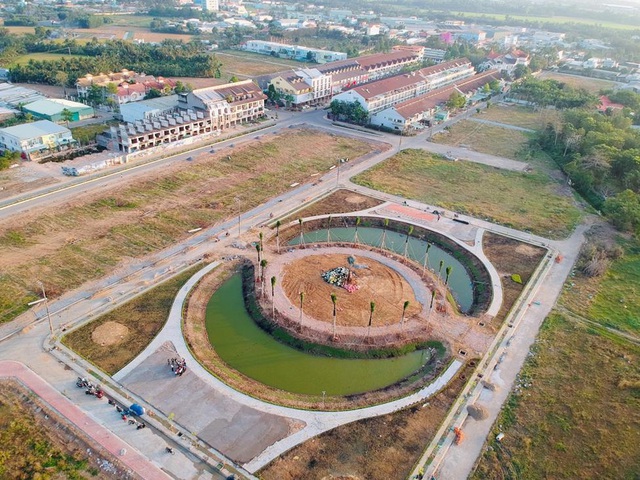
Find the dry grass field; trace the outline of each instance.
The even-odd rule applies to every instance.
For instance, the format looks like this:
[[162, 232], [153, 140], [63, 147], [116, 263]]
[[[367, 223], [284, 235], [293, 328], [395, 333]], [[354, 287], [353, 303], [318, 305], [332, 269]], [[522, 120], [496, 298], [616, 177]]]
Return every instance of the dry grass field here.
[[544, 71], [537, 77], [540, 79], [552, 79], [566, 84], [574, 88], [581, 88], [593, 93], [597, 93], [603, 89], [611, 89], [617, 86], [615, 82], [593, 78], [547, 71]]
[[343, 137], [307, 130], [290, 130], [285, 133], [222, 153], [200, 155], [190, 162], [150, 173], [146, 178], [129, 182], [107, 193], [72, 199], [67, 204], [22, 215], [19, 219], [10, 219], [0, 224], [0, 320], [7, 321], [24, 311], [27, 302], [37, 297], [37, 279], [43, 279], [49, 295], [53, 298], [90, 280], [114, 271], [121, 262], [162, 249], [188, 236], [187, 231], [195, 227], [207, 227], [249, 209], [286, 190], [291, 183], [309, 181], [311, 174], [327, 170], [340, 157], [356, 158], [374, 149], [371, 144]]
[[451, 210], [490, 220], [505, 225], [553, 238], [562, 238], [570, 233], [580, 218], [580, 212], [576, 207], [570, 190], [543, 173], [525, 173], [502, 170], [470, 162], [451, 162], [421, 150], [405, 150], [355, 177], [355, 183], [385, 192], [417, 200]]
[[547, 109], [543, 109], [535, 110], [531, 108], [516, 106], [509, 106], [495, 105], [488, 109], [483, 110], [481, 115], [476, 118], [515, 126], [537, 130], [542, 129], [549, 123], [556, 124], [561, 121], [561, 115], [557, 110]]

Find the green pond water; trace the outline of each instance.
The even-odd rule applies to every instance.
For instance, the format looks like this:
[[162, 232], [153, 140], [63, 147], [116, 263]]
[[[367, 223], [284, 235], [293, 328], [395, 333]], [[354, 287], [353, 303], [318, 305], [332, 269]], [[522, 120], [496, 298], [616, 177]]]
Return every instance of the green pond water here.
[[279, 343], [257, 326], [246, 311], [242, 295], [242, 283], [240, 274], [236, 274], [223, 284], [211, 297], [206, 309], [206, 327], [209, 339], [217, 354], [229, 365], [252, 379], [273, 387], [294, 393], [321, 395], [323, 390], [328, 395], [349, 395], [379, 389], [395, 383], [416, 371], [427, 358], [426, 352], [418, 351], [401, 357], [386, 359], [338, 359], [308, 354]]
[[[473, 282], [464, 266], [454, 257], [437, 246], [432, 245], [429, 250], [427, 266], [437, 274], [441, 259], [443, 263], [441, 274], [444, 280], [446, 267], [451, 265], [452, 269], [448, 284], [449, 289], [463, 312], [468, 312], [473, 303]], [[358, 227], [358, 242], [365, 244], [386, 249], [400, 254], [404, 254], [406, 235], [391, 231], [386, 232], [385, 244], [382, 246], [382, 238], [383, 230], [379, 228], [365, 227]], [[426, 254], [427, 242], [410, 236], [406, 255], [423, 266]], [[337, 227], [330, 230], [330, 241], [354, 242], [355, 228], [349, 227]], [[322, 229], [303, 233], [304, 243], [322, 243], [327, 241], [327, 229]], [[300, 241], [300, 237], [296, 236], [289, 243], [296, 246]], [[353, 254], [357, 259], [357, 251]]]

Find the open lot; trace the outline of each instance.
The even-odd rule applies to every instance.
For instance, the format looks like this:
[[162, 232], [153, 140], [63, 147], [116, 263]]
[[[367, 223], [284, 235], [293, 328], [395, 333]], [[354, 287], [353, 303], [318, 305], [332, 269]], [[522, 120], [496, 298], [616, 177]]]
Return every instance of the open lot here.
[[48, 294], [52, 298], [89, 280], [101, 277], [115, 270], [120, 262], [159, 250], [187, 237], [189, 229], [209, 226], [251, 208], [288, 189], [291, 183], [308, 181], [313, 173], [325, 171], [340, 157], [357, 158], [373, 149], [373, 145], [350, 138], [331, 135], [311, 130], [290, 130], [282, 134], [270, 136], [265, 140], [214, 154], [207, 153], [196, 157], [193, 162], [178, 163], [150, 174], [143, 180], [134, 180], [108, 192], [74, 199], [67, 204], [27, 214], [0, 224], [0, 272], [0, 320], [6, 322], [25, 310], [27, 302], [36, 298], [38, 289], [36, 278], [44, 281]]
[[214, 51], [217, 57], [223, 64], [223, 71], [233, 74], [242, 74], [248, 76], [255, 76], [272, 73], [294, 68], [298, 69], [307, 66], [304, 63], [286, 59], [282, 59], [248, 52], [232, 50]]
[[615, 82], [582, 76], [558, 73], [559, 72], [544, 71], [537, 77], [540, 79], [552, 79], [566, 84], [574, 88], [581, 88], [593, 93], [597, 93], [601, 90], [614, 88], [617, 84]]
[[64, 336], [61, 342], [109, 375], [115, 374], [144, 350], [165, 324], [172, 304], [178, 291], [186, 281], [203, 266], [198, 265], [152, 289], [119, 307]]
[[405, 150], [354, 178], [358, 184], [407, 198], [414, 199], [450, 210], [465, 213], [519, 229], [554, 238], [560, 238], [569, 234], [581, 216], [568, 189], [542, 173], [524, 173], [501, 170], [475, 163], [448, 161], [420, 150]]
[[[516, 386], [494, 426], [487, 448], [472, 479], [600, 479], [604, 478], [629, 479], [636, 478], [640, 468], [640, 376], [638, 369], [640, 347], [598, 332], [582, 324], [569, 321], [559, 314], [552, 314], [544, 323], [530, 356], [520, 374]], [[501, 442], [494, 441], [495, 437], [500, 431], [506, 435]]]
[[557, 110], [547, 109], [536, 109], [519, 106], [493, 105], [491, 108], [483, 110], [481, 115], [476, 118], [497, 122], [535, 130], [542, 129], [549, 123], [557, 124], [561, 119], [561, 115]]
[[633, 30], [637, 29], [637, 25], [628, 24], [584, 18], [560, 16], [547, 16], [525, 15], [500, 14], [494, 13], [484, 13], [457, 11], [447, 11], [448, 16], [477, 17], [488, 18], [508, 22], [508, 19], [515, 21], [551, 23], [555, 23], [559, 25], [569, 23], [595, 26], [625, 30]]
[[18, 57], [13, 63], [16, 65], [20, 65], [28, 63], [30, 60], [39, 61], [47, 61], [58, 60], [62, 58], [68, 59], [73, 58], [85, 58], [81, 55], [72, 55], [61, 53], [31, 53]]
[[[515, 159], [519, 159], [519, 155], [529, 138], [527, 133], [520, 131], [477, 122], [463, 120], [453, 125], [447, 130], [433, 136], [432, 141], [438, 143], [460, 147], [466, 147], [476, 151], [507, 158]], [[484, 115], [478, 118], [485, 119]]]

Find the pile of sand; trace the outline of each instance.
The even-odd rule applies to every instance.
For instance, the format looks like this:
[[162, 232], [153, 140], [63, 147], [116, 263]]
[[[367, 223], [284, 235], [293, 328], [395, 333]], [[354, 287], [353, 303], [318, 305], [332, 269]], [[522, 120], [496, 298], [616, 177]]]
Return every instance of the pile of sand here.
[[108, 321], [96, 328], [91, 335], [93, 342], [102, 346], [110, 346], [119, 344], [129, 335], [129, 328], [122, 324], [112, 321]]
[[468, 413], [473, 419], [478, 420], [483, 420], [488, 418], [488, 411], [484, 406], [477, 404], [467, 406]]

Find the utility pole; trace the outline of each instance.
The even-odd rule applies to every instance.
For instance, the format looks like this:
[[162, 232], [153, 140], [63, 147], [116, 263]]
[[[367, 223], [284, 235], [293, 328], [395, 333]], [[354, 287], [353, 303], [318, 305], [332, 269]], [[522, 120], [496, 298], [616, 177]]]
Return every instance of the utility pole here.
[[27, 304], [28, 306], [32, 306], [44, 302], [48, 321], [50, 332], [53, 337], [53, 327], [49, 309], [48, 304], [48, 299], [46, 295], [44, 284], [38, 280], [38, 283], [42, 289], [43, 298], [39, 300], [34, 301]]
[[337, 164], [336, 173], [336, 188], [338, 187], [339, 183], [339, 178], [340, 168], [341, 160], [343, 159], [339, 159]]

